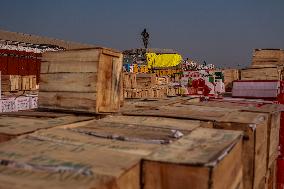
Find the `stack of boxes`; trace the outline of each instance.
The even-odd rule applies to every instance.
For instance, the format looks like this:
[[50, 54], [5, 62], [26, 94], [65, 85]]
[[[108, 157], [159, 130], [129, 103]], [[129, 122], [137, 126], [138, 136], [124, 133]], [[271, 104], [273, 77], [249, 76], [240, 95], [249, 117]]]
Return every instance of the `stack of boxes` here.
[[169, 86], [169, 78], [167, 77], [158, 77], [157, 78], [155, 74], [142, 74], [128, 73], [124, 73], [123, 77], [123, 81], [124, 97], [127, 98], [164, 98], [168, 96], [176, 96], [176, 92], [174, 88]]
[[[257, 98], [274, 101], [276, 103], [284, 104], [284, 85], [283, 78], [284, 54], [284, 50], [278, 49], [258, 49], [254, 50], [252, 63], [250, 68], [241, 70], [240, 76], [241, 80], [233, 82], [233, 91], [232, 96], [235, 97], [253, 98]], [[281, 115], [279, 137], [279, 154], [277, 161], [277, 182], [278, 188], [284, 188], [284, 154], [283, 156], [284, 148], [283, 150], [284, 142], [284, 113], [282, 109]]]

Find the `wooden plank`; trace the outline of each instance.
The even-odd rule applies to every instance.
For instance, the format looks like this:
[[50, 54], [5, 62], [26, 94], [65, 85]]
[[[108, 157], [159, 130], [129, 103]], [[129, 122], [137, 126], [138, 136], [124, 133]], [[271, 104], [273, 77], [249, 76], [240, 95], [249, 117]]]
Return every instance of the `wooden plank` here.
[[117, 58], [121, 57], [121, 53], [115, 52], [112, 50], [106, 49], [102, 49], [102, 53], [109, 56], [117, 57]]
[[167, 106], [154, 109], [144, 109], [126, 112], [122, 113], [126, 115], [152, 116], [156, 116], [176, 118], [183, 119], [195, 119], [199, 120], [212, 121], [214, 124], [214, 128], [230, 130], [240, 130], [245, 132], [245, 134], [243, 150], [245, 153], [243, 154], [244, 168], [243, 174], [244, 184], [244, 188], [254, 188], [256, 189], [263, 176], [266, 174], [267, 154], [267, 127], [268, 115], [260, 113], [242, 112], [238, 112], [227, 108], [211, 107], [202, 107], [186, 105], [180, 105], [171, 107]]
[[281, 69], [277, 67], [272, 67], [270, 68], [261, 68], [245, 69], [241, 70], [241, 80], [280, 80], [281, 74]]
[[203, 122], [195, 120], [181, 120], [169, 118], [159, 117], [136, 116], [135, 116], [108, 116], [100, 120], [102, 122], [111, 123], [116, 124], [114, 123], [124, 124], [137, 125], [141, 125], [151, 127], [161, 128], [176, 129], [181, 131], [185, 130], [186, 131], [191, 131], [196, 128], [203, 124]]
[[254, 67], [272, 66], [283, 65], [284, 63], [284, 51], [280, 49], [256, 49], [253, 54], [252, 65]]
[[43, 53], [41, 60], [44, 61], [74, 61], [83, 62], [85, 61], [90, 62], [97, 61], [99, 60], [99, 56], [101, 52], [101, 50], [99, 49], [85, 49], [81, 50], [71, 50], [65, 51], [51, 52], [47, 52]]
[[[91, 124], [95, 126], [95, 121], [86, 121], [77, 123], [73, 128], [73, 124], [67, 125], [64, 127], [58, 128], [58, 127], [46, 130], [41, 130], [29, 135], [40, 140], [53, 141], [58, 141], [56, 142], [78, 145], [83, 144], [81, 145], [87, 144], [99, 149], [105, 149], [117, 152], [117, 153], [121, 152], [129, 154], [129, 155], [146, 156], [152, 153], [155, 149], [159, 148], [161, 144], [150, 143], [134, 141], [128, 141], [116, 140], [109, 138], [104, 138], [89, 134], [86, 134], [87, 132], [92, 130], [92, 128], [85, 129], [80, 127], [84, 127]], [[121, 135], [123, 134], [116, 129], [117, 134]], [[95, 132], [97, 128], [94, 128], [93, 132]], [[81, 132], [78, 132], [79, 127], [81, 130]], [[85, 133], [83, 131], [87, 131]]]
[[97, 74], [93, 73], [58, 73], [56, 74], [41, 74], [40, 81], [40, 92], [91, 92], [95, 93], [97, 90], [96, 82], [97, 80]]
[[127, 99], [125, 102], [123, 107], [121, 107], [121, 112], [134, 110], [148, 108], [153, 108], [163, 106], [168, 106], [176, 104], [180, 104], [183, 102], [199, 102], [200, 100], [199, 98], [185, 97], [171, 97], [171, 98], [153, 99], [154, 98], [142, 99]]
[[97, 72], [98, 61], [94, 62], [94, 61], [87, 62], [73, 61], [55, 61], [53, 62], [42, 62], [41, 65], [41, 74], [46, 73], [70, 73], [68, 72], [75, 73], [93, 73]]
[[58, 113], [52, 112], [47, 112], [31, 111], [21, 111], [19, 112], [10, 112], [0, 113], [1, 118], [2, 116], [15, 117], [28, 117], [37, 118], [35, 117], [43, 118], [47, 117], [48, 118], [53, 118], [67, 116], [71, 114]]
[[43, 117], [39, 118], [27, 117], [17, 117], [1, 116], [0, 119], [0, 127], [1, 141], [4, 141], [18, 136], [37, 131], [37, 130], [51, 128], [57, 126], [62, 126], [68, 124], [74, 123], [87, 120], [94, 119], [93, 117], [68, 115], [68, 116], [59, 117], [53, 118], [49, 118]]
[[[167, 146], [162, 147], [151, 155], [144, 158], [143, 165], [143, 188], [148, 189], [159, 189], [166, 188], [170, 189], [179, 188], [198, 188], [202, 189], [217, 188], [233, 188], [242, 187], [242, 178], [241, 149], [242, 144], [240, 134], [239, 132], [217, 130], [200, 128], [195, 130], [190, 134], [175, 142]], [[231, 161], [234, 157], [239, 162]], [[234, 175], [234, 180], [230, 177]]]
[[120, 106], [120, 94], [121, 90], [120, 90], [122, 79], [121, 75], [122, 67], [122, 56], [119, 58], [114, 58], [110, 56], [107, 56], [102, 54], [100, 57], [100, 63], [98, 68], [100, 71], [98, 74], [97, 84], [98, 82], [97, 89], [98, 92], [97, 97], [97, 107], [98, 107], [97, 111], [100, 112], [117, 112]]
[[[0, 145], [0, 159], [5, 161], [6, 163], [0, 165], [0, 169], [6, 169], [5, 171], [1, 171], [0, 177], [1, 183], [6, 188], [12, 188], [16, 185], [20, 186], [24, 183], [28, 183], [29, 188], [36, 188], [40, 185], [38, 181], [45, 182], [51, 182], [54, 184], [47, 184], [58, 188], [66, 188], [66, 184], [72, 188], [126, 188], [140, 189], [140, 185], [139, 181], [140, 177], [140, 157], [123, 153], [116, 153], [116, 152], [104, 149], [99, 149], [87, 144], [81, 145], [59, 143], [55, 141], [43, 141], [27, 136], [20, 139], [16, 139]], [[5, 182], [7, 177], [14, 180], [13, 184]], [[43, 175], [43, 176], [38, 175], [38, 172]], [[14, 154], [13, 158], [10, 154]], [[32, 178], [38, 178], [34, 180]], [[60, 183], [58, 180], [60, 177]], [[33, 177], [29, 176], [34, 175]]]
[[51, 174], [47, 172], [36, 172], [25, 170], [17, 170], [1, 166], [0, 165], [0, 188], [5, 188], [22, 189], [24, 185], [27, 188], [32, 189], [36, 189], [40, 188], [44, 189], [48, 189], [52, 188], [57, 189], [62, 189], [66, 188], [75, 189], [85, 186], [85, 188], [91, 188], [95, 187], [103, 189], [117, 189], [117, 185], [113, 177], [101, 174], [95, 174], [91, 177], [92, 181], [87, 177], [79, 176], [75, 177], [75, 176], [69, 173], [65, 173], [64, 175], [59, 173]]
[[55, 109], [62, 110], [74, 110], [78, 111], [95, 112], [96, 110], [96, 93], [83, 93], [77, 92], [79, 93], [65, 92], [40, 92], [39, 95], [39, 99], [38, 104], [39, 108]]

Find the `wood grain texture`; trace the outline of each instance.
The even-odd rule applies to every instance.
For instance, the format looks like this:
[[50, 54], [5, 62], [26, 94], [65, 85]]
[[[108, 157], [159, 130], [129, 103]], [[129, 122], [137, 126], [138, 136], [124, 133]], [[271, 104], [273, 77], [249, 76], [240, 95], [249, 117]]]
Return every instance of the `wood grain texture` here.
[[[85, 111], [89, 113], [110, 113], [117, 112], [123, 102], [122, 75], [122, 61], [123, 57], [122, 53], [111, 49], [96, 47], [97, 48], [82, 49], [44, 53], [42, 67], [41, 66], [40, 95], [39, 104], [45, 108], [53, 108], [57, 110], [69, 111]], [[60, 92], [66, 92], [75, 93], [73, 95]], [[91, 94], [86, 94], [82, 95], [82, 93], [93, 93], [93, 97]], [[54, 101], [48, 101], [51, 97]], [[44, 92], [55, 92], [53, 94]]]
[[267, 139], [268, 115], [260, 113], [244, 112], [239, 112], [235, 110], [231, 110], [227, 108], [213, 107], [203, 107], [191, 105], [178, 105], [176, 106], [170, 106], [162, 107], [155, 109], [144, 109], [128, 112], [122, 112], [126, 115], [153, 116], [157, 116], [174, 118], [183, 119], [194, 119], [206, 121], [212, 121], [214, 125], [214, 128], [230, 130], [237, 130], [245, 132], [243, 151], [245, 155], [243, 156], [244, 165], [243, 175], [244, 183], [244, 188], [257, 188], [258, 184], [262, 178], [266, 174], [267, 152]]
[[261, 104], [266, 102], [256, 102], [245, 100], [238, 100], [240, 101], [232, 100], [228, 100], [226, 101], [211, 101], [196, 103], [184, 103], [184, 104], [201, 106], [216, 107], [226, 108], [231, 109], [242, 112], [249, 112], [262, 113], [267, 114], [268, 118], [267, 135], [267, 168], [270, 167], [277, 157], [278, 148], [279, 140], [280, 118], [280, 112], [282, 108], [282, 105], [276, 104]]
[[98, 90], [97, 98], [97, 102], [98, 112], [115, 112], [119, 110], [121, 97], [120, 95], [121, 91], [120, 89], [122, 80], [121, 76], [122, 66], [122, 57], [117, 58], [115, 57], [107, 56], [103, 54], [101, 54], [100, 59], [100, 63], [98, 69], [100, 70], [98, 74], [97, 83], [97, 92]]
[[99, 60], [99, 56], [102, 51], [101, 49], [84, 49], [82, 50], [70, 50], [66, 51], [50, 52], [43, 53], [41, 60], [44, 61], [76, 61], [80, 62], [89, 61], [97, 61]]
[[[13, 162], [16, 164], [20, 163], [30, 165], [28, 170], [23, 167], [15, 169], [10, 163], [9, 166], [1, 165], [0, 169], [4, 167], [10, 171], [10, 174], [1, 172], [2, 175], [7, 176], [7, 175], [14, 180], [14, 184], [21, 185], [25, 180], [32, 188], [36, 188], [39, 183], [31, 179], [29, 175], [33, 174], [37, 175], [38, 172], [45, 175], [43, 178], [39, 176], [40, 181], [44, 182], [48, 181], [54, 183], [48, 185], [53, 185], [59, 188], [66, 188], [66, 185], [62, 187], [64, 183], [69, 185], [74, 184], [71, 188], [98, 188], [139, 189], [140, 185], [139, 181], [140, 177], [140, 158], [134, 155], [129, 156], [128, 154], [122, 153], [118, 153], [104, 149], [98, 149], [92, 146], [86, 144], [82, 145], [76, 145], [64, 144], [53, 141], [43, 141], [30, 137], [23, 137], [20, 139], [16, 139], [0, 145], [0, 159]], [[7, 184], [6, 187], [12, 187], [9, 183], [5, 182], [4, 177], [0, 177], [1, 183]], [[104, 183], [105, 179], [104, 175], [111, 178], [111, 184], [108, 182]], [[12, 157], [8, 154], [13, 153], [18, 155]], [[60, 177], [61, 184], [57, 182]]]
[[282, 72], [280, 68], [276, 67], [272, 67], [268, 68], [257, 68], [245, 69], [241, 70], [241, 80], [281, 80], [282, 76]]
[[96, 93], [83, 93], [77, 92], [79, 93], [67, 92], [40, 92], [39, 95], [39, 108], [55, 109], [68, 110], [84, 111], [89, 112], [96, 112]]
[[78, 62], [74, 61], [56, 61], [52, 62], [42, 62], [41, 65], [41, 74], [52, 73], [96, 73], [97, 71], [98, 61], [80, 62], [79, 60]]
[[97, 91], [96, 82], [97, 78], [97, 74], [91, 73], [57, 73], [55, 74], [41, 74], [40, 81], [40, 92], [91, 92], [95, 93]]
[[57, 117], [53, 118], [47, 117], [36, 118], [32, 117], [19, 117], [11, 116], [13, 117], [5, 116], [1, 116], [0, 119], [0, 127], [1, 141], [5, 141], [11, 139], [15, 137], [29, 133], [34, 132], [41, 129], [45, 129], [57, 126], [61, 126], [82, 121], [93, 119], [93, 117], [68, 115], [68, 116]]
[[[232, 165], [233, 162], [230, 161], [231, 165], [226, 167], [228, 172], [222, 172], [215, 169], [219, 166], [222, 168], [221, 162], [228, 158], [232, 152], [235, 158], [238, 157], [241, 159], [241, 133], [234, 131], [226, 131], [200, 128], [193, 130], [190, 134], [175, 142], [167, 146], [162, 147], [154, 153], [146, 157], [143, 163], [144, 188], [150, 189], [155, 188], [159, 189], [166, 188], [168, 189], [173, 188], [203, 188], [207, 189], [220, 187], [225, 189], [228, 185], [229, 188], [234, 188], [239, 185], [242, 185], [242, 181], [241, 176], [242, 166], [238, 165]], [[238, 176], [237, 180], [227, 178], [224, 174], [232, 174], [231, 171], [237, 171]], [[214, 175], [212, 178], [212, 170], [214, 174], [220, 174], [218, 177]], [[220, 184], [222, 180], [227, 182]], [[224, 164], [228, 164], [227, 160]]]

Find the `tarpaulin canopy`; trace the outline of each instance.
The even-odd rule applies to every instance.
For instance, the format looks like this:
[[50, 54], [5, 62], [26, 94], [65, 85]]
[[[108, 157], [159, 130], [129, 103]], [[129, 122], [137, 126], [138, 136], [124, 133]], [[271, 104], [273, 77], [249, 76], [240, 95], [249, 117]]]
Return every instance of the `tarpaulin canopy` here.
[[162, 54], [150, 53], [146, 53], [147, 60], [148, 66], [149, 68], [164, 67], [171, 67], [176, 66], [181, 63], [182, 59], [181, 55], [177, 54]]

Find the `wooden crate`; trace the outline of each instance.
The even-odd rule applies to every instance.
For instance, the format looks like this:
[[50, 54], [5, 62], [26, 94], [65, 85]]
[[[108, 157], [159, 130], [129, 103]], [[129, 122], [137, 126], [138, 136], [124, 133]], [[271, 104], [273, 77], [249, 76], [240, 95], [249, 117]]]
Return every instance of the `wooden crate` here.
[[63, 141], [50, 141], [34, 137], [29, 135], [0, 144], [0, 157], [1, 161], [0, 170], [0, 188], [29, 188], [73, 188], [82, 188], [91, 189], [95, 188], [104, 189], [122, 189], [127, 188], [136, 189], [140, 188], [139, 176], [140, 168], [140, 156], [130, 155], [122, 152], [118, 153], [107, 149], [100, 149], [94, 146], [83, 143], [70, 143]]
[[82, 116], [78, 116], [71, 114], [65, 114], [46, 112], [15, 112], [11, 113], [1, 113], [0, 120], [0, 142], [3, 142], [25, 134], [31, 133], [41, 129], [45, 129], [63, 125], [68, 124], [74, 123], [87, 120], [93, 119], [96, 117]]
[[126, 89], [131, 89], [136, 88], [136, 74], [134, 73], [123, 73], [123, 88]]
[[242, 154], [242, 145], [240, 133], [238, 132], [201, 128], [197, 128], [188, 135], [177, 141], [167, 146], [164, 146], [149, 156], [147, 156], [143, 162], [143, 188], [148, 189], [162, 189], [166, 188], [170, 189], [183, 188], [192, 188], [207, 189], [211, 188], [228, 189], [243, 188], [242, 171], [242, 162], [241, 158]]
[[270, 67], [275, 66], [284, 65], [284, 50], [278, 49], [255, 49], [253, 53], [252, 65], [250, 66], [255, 67]]
[[277, 161], [275, 160], [271, 165], [271, 167], [269, 167], [268, 171], [265, 178], [265, 187], [263, 188], [268, 189], [277, 189]]
[[146, 74], [140, 73], [142, 74], [136, 74], [136, 87], [138, 88], [151, 87], [155, 85], [156, 83], [156, 75], [154, 74]]
[[[240, 132], [206, 129], [199, 129], [201, 122], [193, 120], [186, 120], [156, 117], [130, 116], [110, 116], [96, 121], [89, 121], [84, 125], [77, 126], [77, 124], [67, 125], [65, 127], [39, 131], [30, 135], [38, 140], [55, 141], [60, 143], [81, 145], [85, 143], [98, 149], [115, 151], [117, 154], [128, 153], [127, 157], [138, 156], [143, 160], [143, 175], [138, 169], [136, 174], [143, 180], [139, 181], [147, 188], [160, 188], [156, 185], [164, 186], [164, 180], [170, 180], [168, 177], [178, 178], [176, 187], [169, 181], [169, 185], [165, 188], [179, 188], [182, 186], [189, 189], [197, 184], [205, 184], [197, 181], [196, 182], [194, 177], [188, 177], [188, 175], [195, 175], [200, 178], [210, 179], [209, 170], [217, 174], [215, 178], [211, 180], [216, 188], [235, 188], [242, 185], [241, 141], [241, 136]], [[167, 174], [155, 174], [154, 177], [165, 176], [161, 179], [154, 182], [148, 178], [156, 168], [149, 164], [153, 152], [160, 153], [170, 148], [169, 156], [173, 156], [176, 172], [167, 172]], [[173, 133], [172, 130], [177, 130], [185, 134], [181, 139], [170, 137]], [[166, 169], [171, 169], [173, 163], [164, 159], [163, 167]], [[233, 165], [227, 166], [232, 160], [233, 157], [235, 159]], [[196, 171], [193, 167], [197, 166], [202, 171]], [[152, 161], [151, 162], [160, 163], [160, 159]], [[222, 187], [218, 185], [222, 177]], [[199, 165], [202, 160], [204, 165]], [[186, 174], [177, 174], [181, 172]], [[185, 164], [187, 166], [179, 166]], [[222, 170], [226, 167], [226, 171]], [[208, 169], [207, 173], [204, 169]]]
[[29, 76], [30, 82], [29, 81], [30, 84], [30, 90], [37, 90], [36, 76], [37, 75], [31, 75]]
[[267, 170], [266, 166], [267, 164], [267, 135], [268, 119], [267, 115], [262, 113], [240, 112], [226, 108], [212, 107], [203, 107], [191, 105], [178, 105], [174, 106], [165, 106], [153, 109], [144, 109], [121, 112], [125, 115], [158, 116], [175, 118], [190, 119], [209, 121], [213, 122], [213, 128], [219, 129], [232, 130], [236, 130], [243, 131], [245, 135], [244, 134], [243, 156], [242, 158], [244, 167], [243, 172], [244, 188], [249, 189], [257, 189], [262, 179], [265, 175]]
[[53, 141], [53, 140], [75, 143], [86, 143], [90, 145], [93, 145], [98, 148], [111, 150], [119, 152], [129, 153], [129, 155], [134, 154], [143, 157], [150, 154], [162, 145], [166, 145], [178, 140], [178, 138], [173, 137], [174, 133], [172, 130], [177, 130], [181, 132], [185, 135], [189, 134], [193, 130], [199, 127], [203, 123], [199, 121], [185, 120], [180, 120], [167, 118], [135, 116], [111, 116], [98, 120], [93, 120], [71, 124], [46, 130], [41, 130], [30, 135], [43, 140], [48, 140]]
[[233, 86], [232, 87], [232, 82], [235, 80], [239, 80], [240, 78], [240, 73], [238, 69], [226, 69], [222, 70], [224, 77], [225, 90], [227, 91], [231, 91]]
[[[161, 141], [178, 140], [170, 137], [171, 129], [179, 129], [184, 133], [189, 133], [194, 129], [199, 127], [199, 121], [179, 120], [164, 118], [146, 118], [138, 117], [133, 119], [128, 123], [129, 117], [119, 116], [117, 117], [109, 117], [96, 121], [89, 121], [66, 125], [64, 127], [45, 130], [41, 130], [35, 133], [26, 136], [24, 141], [23, 139], [18, 143], [23, 143], [20, 149], [12, 143], [9, 145], [0, 146], [0, 157], [4, 159], [1, 151], [16, 153], [22, 155], [17, 160], [22, 162], [26, 162], [33, 165], [41, 164], [40, 160], [36, 160], [37, 156], [45, 157], [43, 161], [49, 161], [46, 159], [51, 158], [58, 163], [71, 161], [74, 166], [78, 164], [88, 165], [94, 175], [101, 175], [108, 176], [114, 179], [117, 187], [122, 189], [127, 188], [131, 189], [140, 188], [140, 183], [141, 173], [140, 166], [142, 158], [150, 154], [162, 145], [168, 144], [160, 144]], [[86, 189], [84, 177], [80, 177], [84, 182], [80, 183], [82, 188]], [[103, 185], [94, 185], [93, 188], [110, 188]], [[20, 184], [14, 174], [13, 177], [15, 183]], [[23, 152], [24, 150], [33, 147], [32, 151]], [[23, 176], [27, 181], [31, 182], [31, 178]], [[96, 177], [90, 177], [90, 179], [98, 182]], [[59, 172], [56, 176], [65, 178]], [[120, 136], [116, 138], [110, 138], [111, 135]], [[11, 146], [10, 151], [6, 151], [7, 146]], [[22, 158], [23, 156], [28, 157], [28, 161]], [[70, 182], [70, 180], [63, 180], [62, 182]], [[59, 183], [55, 182], [54, 187]], [[46, 167], [49, 163], [45, 162]], [[157, 127], [152, 126], [154, 123]], [[4, 172], [2, 175], [7, 176]], [[4, 158], [9, 160], [9, 157]]]
[[231, 99], [231, 101], [229, 99], [222, 101], [223, 100], [211, 101], [201, 102], [199, 103], [183, 102], [184, 104], [193, 105], [213, 107], [218, 107], [232, 109], [243, 112], [250, 112], [263, 113], [267, 114], [268, 118], [267, 137], [267, 168], [271, 167], [273, 163], [276, 159], [278, 156], [279, 136], [280, 122], [280, 118], [282, 109], [282, 105], [276, 104], [269, 104], [269, 102], [261, 101], [256, 101], [248, 100], [242, 99], [244, 100], [239, 100]]
[[20, 86], [19, 82], [20, 83], [21, 76], [15, 75], [1, 75], [1, 88], [2, 92], [13, 92], [21, 90]]
[[121, 98], [122, 77], [122, 53], [112, 50], [98, 47], [98, 48], [83, 49], [44, 53], [42, 58], [40, 84], [39, 105], [40, 108], [44, 108], [62, 110], [69, 110], [96, 113], [106, 113], [115, 112], [119, 110]]
[[268, 67], [264, 68], [254, 68], [242, 69], [241, 72], [241, 80], [283, 80], [283, 68], [281, 67]]

